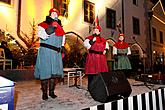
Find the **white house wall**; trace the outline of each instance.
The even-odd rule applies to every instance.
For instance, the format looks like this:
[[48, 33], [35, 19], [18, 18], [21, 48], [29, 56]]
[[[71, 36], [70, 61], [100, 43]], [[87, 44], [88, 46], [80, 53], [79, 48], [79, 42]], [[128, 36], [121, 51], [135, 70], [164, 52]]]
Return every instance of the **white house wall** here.
[[22, 5], [21, 10], [22, 8], [21, 12], [22, 10], [21, 17], [21, 24], [23, 31], [28, 32], [26, 33], [30, 32], [31, 27], [30, 26], [30, 25], [28, 24], [33, 23], [33, 18], [37, 25], [40, 22], [44, 21], [46, 17], [49, 13], [49, 9], [51, 8], [52, 4], [52, 3], [45, 0], [22, 0]]
[[[31, 29], [30, 22], [32, 25], [33, 20], [33, 18], [36, 23], [36, 24], [44, 20], [46, 15], [48, 15], [49, 10], [52, 6], [52, 3], [44, 0], [22, 0], [21, 7], [21, 19], [20, 30], [30, 36], [32, 27]], [[11, 6], [0, 2], [0, 17], [1, 19], [0, 24], [0, 29], [4, 29], [4, 30], [9, 32], [12, 36], [14, 36], [16, 40], [18, 40], [26, 49], [26, 47], [22, 41], [18, 38], [17, 33], [17, 29], [18, 11], [18, 6], [19, 0], [12, 0], [13, 4]]]
[[[45, 18], [48, 14], [50, 8], [52, 8], [53, 4], [52, 2], [49, 2], [45, 0], [22, 0], [21, 9], [21, 25], [20, 23], [21, 28], [20, 30], [27, 34], [30, 34], [31, 30], [31, 26], [30, 25], [33, 21], [34, 20], [36, 24], [40, 23], [41, 21], [45, 20]], [[73, 31], [80, 35], [80, 36], [85, 38], [87, 36], [92, 34], [90, 33], [89, 32], [89, 24], [85, 22], [84, 23], [83, 4], [83, 0], [70, 0], [69, 7], [69, 15], [67, 19], [65, 21], [63, 17], [63, 19], [65, 22], [63, 26], [65, 32]], [[132, 7], [132, 2], [129, 1], [131, 0], [123, 0], [124, 1], [125, 11], [125, 19], [125, 33], [127, 37], [126, 39], [128, 42], [132, 42], [131, 36], [133, 35], [132, 28], [132, 15], [140, 19], [140, 34], [141, 35], [137, 36], [137, 39], [144, 48], [146, 47], [145, 44], [145, 36], [146, 38], [145, 31], [146, 31], [145, 26], [144, 9], [143, 4], [143, 0], [139, 0], [139, 5], [137, 8], [136, 6]], [[114, 40], [117, 40], [118, 36], [119, 33], [115, 30], [106, 28], [106, 8], [110, 8], [111, 9], [116, 10], [116, 22], [118, 22], [122, 17], [122, 6], [121, 4], [122, 0], [89, 0], [91, 2], [95, 4], [96, 8], [96, 15], [98, 14], [101, 27], [103, 28], [102, 33], [101, 33], [104, 38], [109, 38], [111, 34], [112, 31], [114, 31]], [[0, 21], [1, 25], [0, 24], [0, 29], [6, 29], [6, 27], [8, 27], [8, 31], [20, 42], [22, 42], [18, 39], [17, 34], [17, 29], [18, 9], [18, 1], [20, 0], [14, 0], [14, 2], [13, 7], [11, 7], [5, 6], [9, 15], [9, 16], [4, 15], [7, 13], [2, 13], [0, 10], [0, 16], [2, 20]], [[0, 6], [1, 9], [4, 5]]]
[[[89, 25], [91, 24], [84, 22], [83, 4], [83, 0], [70, 0], [69, 7], [69, 15], [67, 21], [68, 19], [68, 21], [67, 25], [64, 25], [64, 28], [66, 32], [70, 31], [74, 31], [75, 32], [81, 36], [85, 38], [87, 36], [91, 34], [90, 32], [89, 34]], [[110, 36], [112, 29], [107, 29], [106, 26], [106, 8], [110, 8], [116, 10], [121, 10], [120, 7], [121, 9], [120, 5], [120, 1], [116, 0], [88, 0], [93, 3], [94, 3], [96, 7], [95, 14], [98, 15], [99, 19], [99, 22], [102, 28], [102, 33], [100, 34], [106, 38], [110, 37]], [[121, 13], [118, 13], [120, 11], [117, 11], [116, 15], [117, 13], [117, 19], [119, 19], [120, 15], [118, 15], [119, 14]]]
[[[126, 15], [124, 16], [125, 22], [124, 20], [125, 24], [124, 28], [125, 28], [126, 39], [129, 42], [133, 42], [132, 36], [136, 36], [135, 37], [137, 41], [142, 47], [145, 50], [147, 46], [146, 43], [147, 45], [146, 41], [147, 33], [148, 30], [146, 30], [147, 20], [146, 22], [145, 13], [144, 0], [136, 0], [138, 1], [138, 5], [136, 6], [137, 5], [133, 5], [132, 0], [123, 0], [125, 1], [124, 5], [125, 9], [123, 10], [125, 10], [124, 14]], [[133, 32], [133, 24], [132, 17], [135, 17], [139, 19], [140, 25], [140, 35], [134, 35]]]
[[17, 7], [16, 9], [17, 5], [17, 2], [15, 2], [11, 5], [8, 5], [0, 2], [0, 18], [1, 18], [0, 22], [1, 26], [0, 24], [0, 29], [4, 29], [2, 30], [7, 31], [12, 35], [15, 36], [16, 34], [16, 28], [15, 28], [17, 24], [17, 18], [16, 20], [17, 16], [17, 9], [16, 11]]

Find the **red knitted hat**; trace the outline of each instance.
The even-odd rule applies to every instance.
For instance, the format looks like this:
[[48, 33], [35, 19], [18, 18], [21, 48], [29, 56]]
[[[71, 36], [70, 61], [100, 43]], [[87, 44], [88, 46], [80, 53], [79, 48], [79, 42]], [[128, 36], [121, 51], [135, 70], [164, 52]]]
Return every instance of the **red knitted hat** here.
[[50, 15], [52, 12], [56, 12], [58, 15], [59, 17], [60, 14], [58, 10], [54, 8], [51, 8], [49, 11]]
[[121, 33], [120, 32], [119, 37], [121, 36], [125, 37], [123, 33]]
[[95, 26], [95, 29], [98, 29], [101, 33], [102, 28], [101, 30], [101, 26], [97, 25], [99, 26]]

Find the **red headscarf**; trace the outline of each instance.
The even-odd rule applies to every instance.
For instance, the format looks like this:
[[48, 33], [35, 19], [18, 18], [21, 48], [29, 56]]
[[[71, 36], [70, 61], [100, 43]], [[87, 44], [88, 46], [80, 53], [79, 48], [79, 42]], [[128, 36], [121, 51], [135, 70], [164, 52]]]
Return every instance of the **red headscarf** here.
[[[124, 49], [129, 47], [128, 43], [127, 43], [123, 40], [124, 41], [117, 40], [119, 41], [115, 43], [114, 46], [118, 49]], [[119, 37], [122, 36], [125, 38], [124, 34], [119, 34]]]

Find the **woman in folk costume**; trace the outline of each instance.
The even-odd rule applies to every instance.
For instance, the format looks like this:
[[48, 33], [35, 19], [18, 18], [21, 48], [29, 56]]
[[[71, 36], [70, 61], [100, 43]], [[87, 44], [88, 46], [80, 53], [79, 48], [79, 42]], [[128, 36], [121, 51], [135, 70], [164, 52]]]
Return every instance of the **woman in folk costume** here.
[[89, 75], [88, 76], [88, 88], [89, 86], [89, 85], [92, 81], [95, 76], [101, 72], [108, 72], [108, 68], [107, 63], [106, 56], [105, 54], [108, 49], [109, 49], [109, 45], [108, 44], [104, 38], [100, 36], [101, 30], [101, 28], [98, 23], [98, 17], [95, 22], [96, 25], [93, 30], [93, 35], [86, 37], [85, 42], [84, 40], [84, 45], [87, 49], [88, 50], [88, 54], [86, 59], [85, 70], [85, 74]]
[[[116, 42], [113, 46], [113, 53], [115, 60], [114, 69], [117, 70], [121, 70], [125, 72], [127, 70], [132, 69], [131, 66], [128, 56], [129, 55], [131, 55], [131, 51], [129, 46], [128, 43], [127, 44], [124, 40], [125, 38], [124, 34], [119, 34], [118, 42]], [[127, 75], [130, 73], [125, 73], [125, 75]]]
[[48, 99], [48, 93], [47, 95], [48, 87], [49, 85], [49, 96], [53, 98], [55, 98], [57, 97], [54, 93], [56, 82], [57, 84], [57, 79], [63, 77], [63, 67], [61, 51], [63, 46], [64, 46], [65, 40], [65, 33], [60, 24], [59, 19], [58, 21], [59, 12], [57, 9], [53, 8], [49, 10], [49, 16], [46, 16], [46, 20], [38, 24], [38, 36], [40, 39], [40, 48], [39, 48], [36, 62], [35, 69], [35, 74], [34, 72], [35, 78], [39, 78], [41, 81], [41, 89], [43, 93], [42, 96], [43, 101]]

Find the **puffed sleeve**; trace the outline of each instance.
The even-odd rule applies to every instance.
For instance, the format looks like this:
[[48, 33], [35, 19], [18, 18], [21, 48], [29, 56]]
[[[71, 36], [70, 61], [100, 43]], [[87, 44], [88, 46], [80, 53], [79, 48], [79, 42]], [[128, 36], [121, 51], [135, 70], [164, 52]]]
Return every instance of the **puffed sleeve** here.
[[84, 44], [84, 46], [88, 49], [92, 48], [91, 47], [90, 43], [89, 42], [90, 40], [89, 39], [85, 39]]
[[128, 49], [127, 55], [131, 55], [131, 50], [129, 46]]
[[38, 37], [40, 37], [40, 38], [45, 40], [48, 39], [48, 35], [49, 36], [46, 32], [44, 28], [40, 26], [38, 26]]
[[108, 42], [106, 42], [106, 46], [105, 49], [109, 50], [109, 46]]
[[112, 51], [113, 55], [117, 55], [117, 49], [114, 45], [113, 48], [113, 53]]
[[65, 37], [66, 39], [65, 35], [63, 35], [62, 46], [66, 45], [65, 44]]

